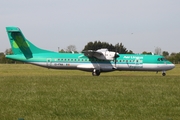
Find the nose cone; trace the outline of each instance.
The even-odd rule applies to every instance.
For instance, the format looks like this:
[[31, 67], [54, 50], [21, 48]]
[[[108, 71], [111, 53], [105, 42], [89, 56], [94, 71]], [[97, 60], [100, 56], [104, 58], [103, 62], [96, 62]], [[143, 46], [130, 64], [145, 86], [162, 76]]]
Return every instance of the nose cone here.
[[176, 66], [174, 64], [170, 64], [170, 69], [172, 69]]

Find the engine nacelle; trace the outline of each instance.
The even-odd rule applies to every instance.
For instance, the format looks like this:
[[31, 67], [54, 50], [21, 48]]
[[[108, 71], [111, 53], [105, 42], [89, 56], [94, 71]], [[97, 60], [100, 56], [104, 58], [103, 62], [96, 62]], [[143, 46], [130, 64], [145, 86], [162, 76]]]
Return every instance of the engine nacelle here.
[[114, 60], [117, 55], [119, 55], [117, 53], [112, 51], [108, 51], [108, 49], [100, 49], [95, 52], [102, 53], [102, 55], [96, 55], [96, 58], [103, 60]]

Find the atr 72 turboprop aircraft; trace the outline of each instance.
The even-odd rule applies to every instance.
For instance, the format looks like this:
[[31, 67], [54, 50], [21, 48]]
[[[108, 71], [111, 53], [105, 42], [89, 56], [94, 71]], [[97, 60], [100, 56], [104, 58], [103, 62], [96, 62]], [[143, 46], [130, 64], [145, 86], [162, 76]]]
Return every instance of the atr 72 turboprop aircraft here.
[[44, 67], [48, 68], [59, 69], [74, 69], [92, 72], [93, 77], [94, 76], [99, 76], [101, 72], [108, 72], [117, 70], [122, 71], [122, 70], [131, 71], [162, 71], [162, 75], [164, 76], [166, 75], [165, 71], [173, 69], [176, 66], [162, 56], [158, 55], [152, 55], [130, 54], [119, 54], [115, 52], [109, 51], [106, 49], [100, 49], [96, 51], [91, 50], [85, 51], [82, 53], [60, 53], [41, 49], [37, 47], [27, 40], [24, 36], [21, 31], [18, 27], [6, 27], [7, 32], [12, 49], [13, 53], [12, 55], [6, 55], [6, 59], [7, 58], [24, 62]]

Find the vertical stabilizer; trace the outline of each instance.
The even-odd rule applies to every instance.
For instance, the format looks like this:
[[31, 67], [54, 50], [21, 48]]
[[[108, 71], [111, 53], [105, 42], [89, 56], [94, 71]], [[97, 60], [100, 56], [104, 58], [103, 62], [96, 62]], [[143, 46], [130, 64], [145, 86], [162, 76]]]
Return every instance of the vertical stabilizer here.
[[49, 52], [48, 53], [52, 51], [50, 51], [44, 50], [37, 47], [27, 40], [24, 36], [21, 31], [18, 27], [6, 27], [6, 29], [9, 39], [13, 53], [14, 54], [22, 54], [27, 58], [25, 59], [33, 58], [33, 54], [38, 53], [45, 53]]

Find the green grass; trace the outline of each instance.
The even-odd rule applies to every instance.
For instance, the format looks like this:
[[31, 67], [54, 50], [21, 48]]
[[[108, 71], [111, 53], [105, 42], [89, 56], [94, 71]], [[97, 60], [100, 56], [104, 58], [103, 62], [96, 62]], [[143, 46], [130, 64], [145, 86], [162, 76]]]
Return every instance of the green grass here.
[[111, 119], [126, 120], [179, 120], [180, 118], [180, 65], [176, 65], [176, 68], [167, 72], [167, 76], [163, 77], [160, 73], [156, 74], [155, 72], [135, 72], [119, 71], [107, 73], [103, 73], [98, 77], [94, 77], [88, 72], [78, 71], [55, 70], [24, 64], [0, 64], [0, 120], [17, 120], [20, 118], [24, 118], [24, 120], [51, 120], [92, 119], [113, 120]]

